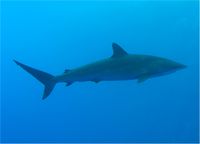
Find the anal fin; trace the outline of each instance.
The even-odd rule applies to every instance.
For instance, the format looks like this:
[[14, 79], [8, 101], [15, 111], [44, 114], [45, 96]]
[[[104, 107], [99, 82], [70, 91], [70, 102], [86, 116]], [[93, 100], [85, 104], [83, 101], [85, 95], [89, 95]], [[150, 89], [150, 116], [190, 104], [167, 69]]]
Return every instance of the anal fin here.
[[138, 84], [139, 83], [146, 81], [149, 77], [149, 75], [145, 74], [140, 76], [139, 76], [137, 80]]
[[99, 83], [101, 81], [99, 80], [91, 80], [92, 82]]

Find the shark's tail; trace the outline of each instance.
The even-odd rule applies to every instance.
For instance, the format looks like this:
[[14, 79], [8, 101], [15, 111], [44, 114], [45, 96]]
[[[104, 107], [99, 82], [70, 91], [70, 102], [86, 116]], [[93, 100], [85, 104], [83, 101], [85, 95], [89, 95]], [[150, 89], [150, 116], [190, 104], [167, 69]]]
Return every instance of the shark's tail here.
[[43, 97], [42, 99], [44, 99], [48, 97], [52, 91], [55, 86], [56, 82], [55, 78], [54, 80], [55, 77], [50, 74], [47, 73], [33, 68], [23, 64], [15, 60], [13, 61], [22, 68], [29, 73], [38, 80], [42, 83], [43, 83], [45, 87]]

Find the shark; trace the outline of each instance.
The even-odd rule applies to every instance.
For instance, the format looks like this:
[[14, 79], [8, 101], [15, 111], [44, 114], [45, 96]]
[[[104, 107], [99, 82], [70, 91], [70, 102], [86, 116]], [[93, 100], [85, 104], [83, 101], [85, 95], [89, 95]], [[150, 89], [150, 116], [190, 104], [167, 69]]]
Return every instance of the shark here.
[[71, 69], [67, 69], [61, 74], [54, 76], [50, 74], [40, 70], [31, 67], [21, 63], [18, 61], [14, 60], [14, 62], [38, 80], [44, 85], [44, 90], [42, 100], [46, 99], [50, 94], [57, 83], [66, 83], [66, 86], [69, 86], [75, 82], [82, 82], [91, 81], [97, 83], [104, 81], [110, 81], [131, 80], [135, 80], [139, 83], [143, 82], [151, 78], [166, 75], [182, 69], [186, 68], [186, 65], [176, 62], [172, 60], [156, 56], [139, 54], [130, 54], [124, 50], [121, 46], [115, 43], [112, 43], [113, 54], [109, 57], [92, 63], [81, 66], [77, 68]]

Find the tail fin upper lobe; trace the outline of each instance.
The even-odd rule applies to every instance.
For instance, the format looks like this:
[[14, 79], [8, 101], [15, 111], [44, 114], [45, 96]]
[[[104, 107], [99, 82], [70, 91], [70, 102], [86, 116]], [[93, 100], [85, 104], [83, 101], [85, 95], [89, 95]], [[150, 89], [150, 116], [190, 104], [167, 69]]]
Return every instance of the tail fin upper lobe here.
[[42, 99], [44, 99], [48, 97], [52, 91], [55, 86], [56, 82], [55, 78], [54, 80], [55, 77], [50, 74], [47, 73], [33, 68], [23, 64], [15, 60], [13, 61], [22, 68], [29, 73], [38, 80], [42, 83], [43, 83], [45, 87], [43, 97]]

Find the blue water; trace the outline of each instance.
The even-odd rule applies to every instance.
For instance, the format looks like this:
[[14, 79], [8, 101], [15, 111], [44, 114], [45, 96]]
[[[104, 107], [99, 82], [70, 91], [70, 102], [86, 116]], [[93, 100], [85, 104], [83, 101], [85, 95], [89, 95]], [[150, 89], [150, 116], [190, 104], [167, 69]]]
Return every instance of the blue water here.
[[[139, 1], [134, 0], [126, 1], [52, 1], [1, 1], [1, 142], [99, 142], [128, 142], [132, 143], [139, 142], [198, 142], [198, 112], [198, 106], [199, 102], [198, 95], [199, 66], [198, 59], [198, 1], [191, 0], [165, 1]], [[118, 43], [128, 52], [134, 54], [148, 54], [167, 58], [181, 63], [187, 65], [187, 68], [165, 76], [150, 79], [140, 84], [133, 80], [127, 81], [101, 82], [97, 84], [91, 82], [75, 83], [68, 87], [63, 84], [58, 84], [47, 99], [42, 100], [43, 88], [42, 84], [18, 66], [12, 60], [14, 59], [33, 67], [47, 72], [56, 75], [63, 73], [65, 69], [70, 69], [108, 57], [112, 56], [112, 50], [111, 46], [112, 42]]]

